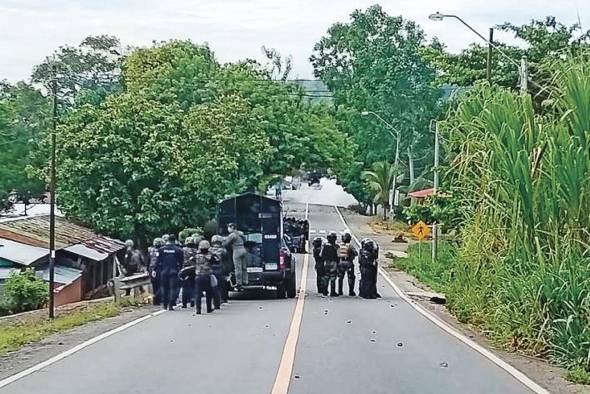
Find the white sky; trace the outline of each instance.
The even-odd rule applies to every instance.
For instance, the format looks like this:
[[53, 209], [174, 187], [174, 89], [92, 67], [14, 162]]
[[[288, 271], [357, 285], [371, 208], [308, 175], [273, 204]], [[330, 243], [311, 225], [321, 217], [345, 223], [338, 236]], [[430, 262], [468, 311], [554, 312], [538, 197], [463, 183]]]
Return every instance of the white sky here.
[[[261, 46], [274, 47], [285, 55], [291, 54], [294, 59], [294, 68], [291, 77], [312, 78], [312, 68], [308, 61], [314, 45], [333, 22], [346, 22], [354, 9], [364, 9], [377, 2], [372, 0], [97, 0], [0, 0], [0, 79], [16, 80], [28, 78], [34, 65], [39, 63], [57, 47], [64, 44], [77, 45], [88, 35], [107, 34], [118, 36], [124, 44], [141, 46], [150, 44], [153, 40], [182, 39], [189, 38], [198, 43], [208, 42], [221, 62], [248, 58], [262, 59]], [[507, 21], [525, 23], [532, 19], [553, 15], [564, 23], [571, 24], [578, 21], [578, 13], [584, 29], [590, 29], [590, 0], [384, 0], [379, 2], [390, 15], [401, 15], [418, 23], [430, 37], [437, 36], [455, 53], [478, 38], [452, 18], [441, 22], [429, 21], [428, 14], [437, 11], [459, 15], [486, 36], [488, 27]], [[496, 38], [501, 39], [507, 35], [497, 34]]]

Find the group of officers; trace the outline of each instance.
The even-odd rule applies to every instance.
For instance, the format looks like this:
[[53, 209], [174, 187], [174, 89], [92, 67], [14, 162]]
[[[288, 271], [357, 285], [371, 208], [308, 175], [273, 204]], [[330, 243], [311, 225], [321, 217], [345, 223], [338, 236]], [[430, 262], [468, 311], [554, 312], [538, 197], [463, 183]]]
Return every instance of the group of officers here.
[[[381, 297], [377, 290], [378, 257], [379, 248], [376, 242], [369, 238], [362, 239], [360, 253], [351, 245], [352, 237], [349, 232], [344, 232], [341, 236], [341, 244], [337, 243], [337, 233], [333, 231], [327, 235], [325, 240], [320, 237], [313, 238], [312, 244], [315, 263], [317, 289], [320, 294], [334, 297], [343, 295], [344, 276], [347, 276], [349, 296], [356, 296], [355, 290], [355, 271], [354, 260], [358, 257], [361, 278], [359, 284], [359, 297], [373, 299]], [[336, 280], [338, 285], [336, 290]]]
[[[198, 235], [187, 237], [182, 248], [173, 234], [153, 239], [153, 244], [148, 250], [148, 260], [146, 265], [141, 252], [134, 248], [132, 240], [126, 242], [127, 249], [124, 266], [127, 275], [139, 272], [144, 267], [150, 276], [154, 293], [153, 303], [169, 310], [173, 310], [177, 303], [182, 288], [182, 308], [195, 307], [197, 314], [201, 314], [203, 293], [205, 295], [206, 311], [210, 313], [227, 303], [230, 287], [237, 290], [248, 284], [247, 261], [244, 235], [233, 223], [228, 225], [229, 235], [225, 238], [219, 235], [213, 235], [210, 240]], [[344, 276], [348, 277], [348, 296], [355, 296], [355, 267], [354, 262], [357, 256], [361, 275], [359, 285], [359, 296], [368, 299], [380, 298], [377, 288], [377, 280], [379, 247], [371, 238], [362, 239], [359, 253], [351, 244], [352, 236], [348, 231], [341, 234], [341, 242], [337, 243], [337, 234], [333, 231], [327, 235], [325, 240], [320, 237], [313, 239], [312, 244], [317, 280], [317, 290], [321, 295], [334, 297], [343, 295]]]
[[234, 223], [228, 225], [229, 236], [225, 238], [219, 235], [213, 235], [209, 240], [197, 234], [186, 238], [182, 247], [173, 234], [154, 239], [152, 246], [148, 248], [147, 264], [144, 264], [141, 252], [134, 248], [132, 241], [126, 241], [127, 251], [125, 257], [124, 268], [127, 275], [142, 271], [142, 265], [149, 274], [154, 292], [153, 303], [169, 310], [173, 310], [177, 303], [182, 288], [181, 300], [183, 309], [189, 305], [196, 308], [196, 313], [201, 315], [203, 293], [205, 296], [206, 310], [209, 314], [228, 301], [229, 286], [239, 290], [243, 285], [247, 285], [247, 271], [246, 250], [244, 246], [245, 238], [242, 232], [238, 231]]

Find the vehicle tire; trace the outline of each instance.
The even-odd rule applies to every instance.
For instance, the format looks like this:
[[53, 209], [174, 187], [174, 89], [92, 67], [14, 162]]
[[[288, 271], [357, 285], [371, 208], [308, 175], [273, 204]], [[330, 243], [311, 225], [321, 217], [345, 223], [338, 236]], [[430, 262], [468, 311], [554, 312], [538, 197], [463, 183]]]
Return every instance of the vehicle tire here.
[[286, 283], [285, 284], [287, 296], [289, 298], [295, 298], [296, 296], [296, 276], [294, 271], [290, 278], [286, 279]]
[[286, 298], [286, 290], [284, 282], [281, 282], [276, 285], [276, 298], [278, 299], [282, 299]]

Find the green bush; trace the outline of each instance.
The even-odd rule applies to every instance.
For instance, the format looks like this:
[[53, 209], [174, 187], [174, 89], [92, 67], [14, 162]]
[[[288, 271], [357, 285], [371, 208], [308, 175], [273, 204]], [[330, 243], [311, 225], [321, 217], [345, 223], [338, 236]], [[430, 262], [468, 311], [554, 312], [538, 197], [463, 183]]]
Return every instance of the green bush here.
[[5, 303], [12, 313], [18, 313], [38, 309], [44, 305], [48, 300], [49, 296], [48, 291], [48, 285], [42, 279], [37, 277], [32, 269], [28, 269], [22, 272], [15, 272], [11, 273], [5, 284], [3, 298], [0, 303]]

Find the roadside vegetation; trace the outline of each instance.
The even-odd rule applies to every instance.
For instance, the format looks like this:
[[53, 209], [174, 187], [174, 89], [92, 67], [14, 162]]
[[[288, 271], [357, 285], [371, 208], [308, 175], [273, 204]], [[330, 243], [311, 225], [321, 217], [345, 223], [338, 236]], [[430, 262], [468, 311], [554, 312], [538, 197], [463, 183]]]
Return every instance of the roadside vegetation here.
[[568, 377], [581, 382], [588, 378], [580, 372], [590, 370], [590, 258], [588, 254], [590, 215], [585, 197], [590, 194], [590, 78], [590, 61], [583, 56], [549, 66], [554, 78], [548, 89], [549, 96], [541, 110], [536, 110], [530, 96], [480, 84], [464, 96], [443, 124], [450, 163], [446, 183], [461, 209], [460, 233], [455, 248], [443, 243], [439, 260], [433, 264], [427, 254], [417, 258], [417, 245], [411, 247], [409, 260], [395, 263], [447, 295], [449, 307], [459, 319], [480, 326], [506, 347], [545, 357], [572, 370]]
[[7, 322], [0, 322], [0, 355], [16, 350], [25, 345], [39, 341], [53, 334], [65, 331], [78, 326], [94, 321], [100, 320], [118, 315], [128, 307], [136, 305], [136, 301], [129, 298], [125, 298], [119, 303], [108, 302], [104, 303], [89, 304], [82, 307], [71, 310], [58, 311], [55, 319], [48, 319], [44, 313], [42, 317], [24, 318], [20, 321], [16, 322], [12, 319]]

